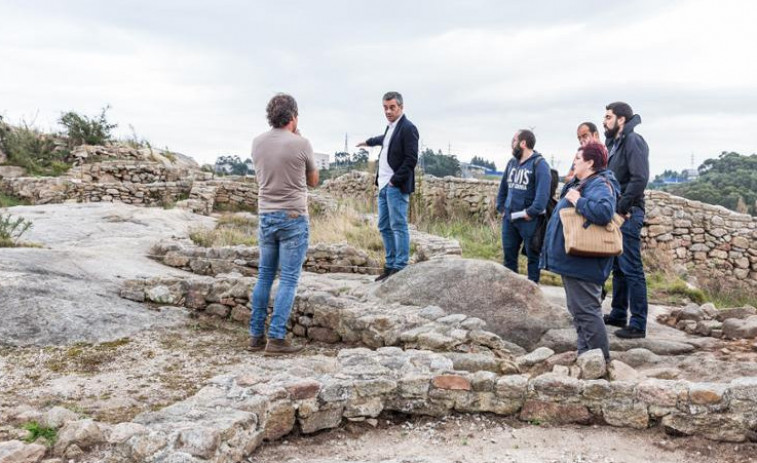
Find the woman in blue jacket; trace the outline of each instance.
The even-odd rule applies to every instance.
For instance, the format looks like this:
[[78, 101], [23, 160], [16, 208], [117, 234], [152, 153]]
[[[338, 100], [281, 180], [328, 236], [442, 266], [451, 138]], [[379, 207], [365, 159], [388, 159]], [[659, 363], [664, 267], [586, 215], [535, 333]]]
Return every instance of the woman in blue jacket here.
[[607, 169], [608, 154], [604, 146], [594, 141], [580, 148], [575, 157], [574, 164], [575, 177], [563, 188], [560, 200], [555, 208], [547, 227], [541, 258], [540, 267], [561, 275], [566, 295], [567, 307], [573, 317], [573, 322], [578, 336], [577, 349], [579, 355], [593, 349], [601, 349], [606, 359], [609, 359], [609, 345], [601, 308], [601, 296], [602, 286], [611, 272], [613, 257], [583, 257], [567, 255], [559, 212], [562, 208], [573, 207], [590, 222], [599, 225], [606, 225], [612, 220], [616, 207], [620, 187], [612, 172]]

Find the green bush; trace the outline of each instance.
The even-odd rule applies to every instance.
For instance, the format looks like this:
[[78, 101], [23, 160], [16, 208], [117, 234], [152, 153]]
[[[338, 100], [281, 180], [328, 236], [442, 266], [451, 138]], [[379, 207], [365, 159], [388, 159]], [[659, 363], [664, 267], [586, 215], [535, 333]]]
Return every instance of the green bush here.
[[106, 106], [97, 117], [90, 118], [72, 111], [67, 112], [62, 114], [59, 120], [60, 124], [65, 127], [69, 145], [70, 148], [84, 144], [95, 145], [102, 145], [111, 140], [111, 130], [117, 127], [117, 124], [111, 124], [107, 121], [106, 112], [110, 107]]
[[0, 214], [0, 247], [15, 247], [17, 241], [20, 237], [22, 235], [32, 227], [32, 222], [20, 217], [14, 219], [10, 214], [4, 215]]
[[25, 440], [27, 442], [34, 442], [41, 438], [45, 439], [49, 445], [54, 444], [57, 438], [57, 432], [55, 428], [45, 426], [37, 422], [30, 422], [23, 425], [22, 428], [26, 430], [30, 433]]
[[71, 166], [65, 161], [69, 153], [66, 149], [56, 148], [53, 136], [45, 134], [25, 122], [20, 127], [13, 127], [0, 123], [0, 144], [8, 157], [8, 164], [23, 167], [30, 176], [58, 176], [67, 171]]

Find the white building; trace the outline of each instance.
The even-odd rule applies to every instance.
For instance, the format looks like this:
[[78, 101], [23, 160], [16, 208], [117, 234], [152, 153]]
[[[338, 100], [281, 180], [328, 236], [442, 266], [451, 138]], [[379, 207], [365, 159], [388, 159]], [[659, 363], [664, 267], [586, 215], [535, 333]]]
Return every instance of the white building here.
[[319, 153], [314, 153], [314, 157], [316, 165], [319, 170], [324, 169], [329, 169], [330, 158], [329, 154]]

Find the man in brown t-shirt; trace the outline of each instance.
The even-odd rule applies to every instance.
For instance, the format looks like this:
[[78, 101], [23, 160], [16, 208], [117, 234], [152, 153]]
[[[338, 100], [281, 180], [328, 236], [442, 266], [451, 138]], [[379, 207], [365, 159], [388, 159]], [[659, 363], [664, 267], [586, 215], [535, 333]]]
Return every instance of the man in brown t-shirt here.
[[[290, 95], [278, 94], [269, 101], [267, 108], [267, 117], [272, 129], [256, 137], [253, 142], [252, 158], [259, 186], [258, 202], [259, 218], [259, 247], [260, 251], [258, 279], [252, 293], [252, 314], [250, 322], [250, 350], [257, 351], [265, 349], [265, 355], [278, 355], [298, 352], [302, 349], [286, 341], [286, 324], [290, 314], [302, 266], [307, 252], [309, 233], [307, 199], [307, 186], [315, 187], [318, 183], [318, 172], [314, 159], [312, 148], [308, 140], [299, 135], [297, 128], [298, 120], [298, 110], [296, 102]], [[276, 272], [280, 266], [280, 281], [276, 295], [266, 344], [265, 337], [265, 328], [271, 289]]]

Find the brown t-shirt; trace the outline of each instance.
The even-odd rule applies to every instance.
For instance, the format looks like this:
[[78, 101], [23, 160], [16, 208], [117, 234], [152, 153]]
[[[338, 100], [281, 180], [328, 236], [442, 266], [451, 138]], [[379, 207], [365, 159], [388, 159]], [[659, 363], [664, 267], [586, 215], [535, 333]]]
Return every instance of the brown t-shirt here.
[[284, 129], [272, 129], [255, 138], [252, 147], [252, 158], [259, 186], [258, 207], [259, 213], [280, 211], [295, 212], [306, 215], [308, 213], [307, 196], [306, 171], [317, 170], [311, 145], [307, 139]]

